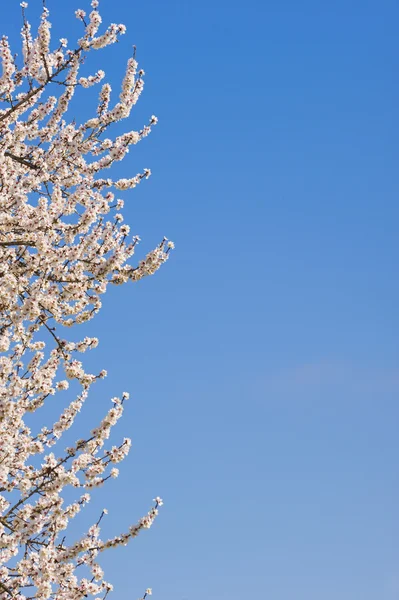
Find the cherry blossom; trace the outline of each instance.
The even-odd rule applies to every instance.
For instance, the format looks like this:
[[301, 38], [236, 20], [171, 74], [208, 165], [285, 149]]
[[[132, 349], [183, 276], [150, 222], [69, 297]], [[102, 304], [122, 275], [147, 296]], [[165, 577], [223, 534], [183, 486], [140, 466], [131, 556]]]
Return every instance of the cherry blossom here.
[[[106, 509], [78, 540], [69, 538], [67, 525], [90, 503], [90, 491], [120, 474], [117, 466], [131, 450], [130, 438], [110, 444], [111, 430], [122, 416], [129, 393], [113, 397], [108, 411], [85, 436], [66, 448], [62, 446], [65, 433], [70, 429], [97, 381], [107, 376], [107, 371], [87, 372], [81, 355], [97, 347], [99, 338], [86, 336], [76, 342], [68, 338], [69, 329], [92, 319], [101, 310], [101, 299], [109, 284], [120, 285], [154, 274], [166, 261], [175, 245], [165, 238], [139, 262], [131, 263], [141, 238], [132, 234], [121, 213], [125, 201], [118, 197], [150, 177], [150, 168], [124, 178], [113, 178], [113, 164], [124, 159], [130, 148], [147, 137], [158, 120], [153, 114], [142, 128], [113, 135], [113, 124], [129, 117], [144, 88], [144, 70], [139, 70], [135, 54], [128, 59], [125, 75], [114, 100], [104, 71], [79, 75], [90, 54], [114, 43], [127, 31], [124, 25], [112, 23], [103, 30], [98, 0], [92, 0], [89, 16], [82, 8], [75, 11], [82, 33], [73, 47], [65, 37], [53, 42], [49, 10], [44, 6], [36, 35], [27, 17], [28, 3], [22, 2], [22, 50], [20, 64], [5, 35], [0, 40], [1, 73], [0, 78], [0, 599], [31, 600], [76, 600], [92, 596], [103, 599], [113, 590], [97, 560], [106, 549], [124, 545], [153, 523], [163, 502], [158, 496], [147, 514], [110, 539], [101, 539], [101, 520], [108, 514]], [[68, 121], [68, 110], [74, 97], [97, 85], [101, 87], [91, 117], [83, 122]], [[31, 415], [50, 400], [59, 403], [58, 418], [38, 429], [31, 425]], [[76, 500], [66, 504], [65, 489], [75, 489]], [[149, 587], [142, 598], [153, 593]]]

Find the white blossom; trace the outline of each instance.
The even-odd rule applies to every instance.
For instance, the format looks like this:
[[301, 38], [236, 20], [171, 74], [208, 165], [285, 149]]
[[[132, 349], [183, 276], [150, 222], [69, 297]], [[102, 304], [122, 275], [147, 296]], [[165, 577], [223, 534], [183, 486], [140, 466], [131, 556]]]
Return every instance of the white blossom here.
[[[113, 102], [104, 70], [80, 74], [83, 63], [86, 67], [90, 53], [114, 43], [127, 31], [124, 25], [113, 23], [103, 29], [98, 0], [92, 0], [89, 16], [82, 8], [75, 11], [81, 38], [68, 48], [68, 39], [52, 40], [49, 9], [43, 8], [36, 35], [26, 17], [27, 2], [23, 2], [22, 53], [13, 51], [6, 36], [0, 39], [0, 467], [0, 598], [78, 600], [88, 595], [103, 598], [112, 589], [97, 561], [98, 553], [124, 544], [152, 525], [163, 502], [158, 496], [149, 512], [123, 532], [104, 541], [101, 537], [101, 521], [106, 509], [77, 541], [68, 534], [69, 523], [90, 503], [88, 490], [106, 485], [120, 473], [117, 465], [125, 459], [132, 445], [130, 437], [110, 443], [113, 428], [123, 416], [128, 391], [112, 398], [108, 412], [94, 422], [86, 436], [65, 448], [62, 440], [84, 407], [94, 384], [108, 375], [104, 368], [89, 373], [81, 356], [99, 345], [98, 337], [71, 336], [70, 330], [90, 320], [101, 310], [101, 299], [110, 284], [118, 285], [154, 274], [167, 259], [174, 245], [165, 238], [138, 263], [133, 260], [140, 239], [123, 220], [124, 199], [114, 197], [132, 189], [152, 174], [149, 168], [114, 179], [112, 166], [126, 157], [129, 148], [148, 136], [158, 119], [153, 115], [141, 129], [114, 133], [113, 124], [129, 117], [144, 88], [144, 75], [134, 56], [129, 58], [119, 94]], [[68, 120], [85, 97], [86, 89], [100, 82], [98, 101], [84, 123]], [[50, 423], [42, 412], [34, 427], [29, 415], [51, 401], [57, 416]], [[65, 503], [66, 487], [76, 496]]]

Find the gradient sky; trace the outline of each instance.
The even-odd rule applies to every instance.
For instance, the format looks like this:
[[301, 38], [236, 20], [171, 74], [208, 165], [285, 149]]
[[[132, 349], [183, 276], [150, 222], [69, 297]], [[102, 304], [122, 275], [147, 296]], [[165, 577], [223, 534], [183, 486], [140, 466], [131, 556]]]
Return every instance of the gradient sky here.
[[[114, 600], [134, 599], [151, 585], [154, 600], [395, 600], [399, 599], [398, 442], [399, 355], [398, 350], [398, 56], [397, 33], [399, 6], [395, 0], [276, 1], [102, 0], [103, 21], [125, 22], [129, 31], [119, 44], [101, 53], [101, 63], [116, 91], [132, 43], [137, 45], [140, 64], [146, 71], [146, 88], [132, 119], [132, 127], [140, 127], [153, 112], [160, 120], [151, 137], [132, 150], [120, 170], [127, 177], [149, 166], [154, 176], [126, 196], [126, 220], [141, 237], [140, 255], [150, 250], [165, 234], [177, 244], [171, 260], [154, 278], [108, 291], [102, 313], [85, 331], [100, 336], [100, 347], [86, 358], [92, 369], [108, 369], [108, 379], [97, 385], [76, 429], [83, 429], [102, 417], [111, 397], [127, 389], [133, 395], [114, 439], [128, 434], [134, 440], [131, 455], [121, 466], [121, 476], [93, 497], [92, 521], [104, 504], [109, 510], [104, 532], [109, 535], [123, 530], [147, 511], [155, 494], [166, 500], [155, 526], [124, 549], [111, 551], [104, 560], [107, 576], [115, 585]], [[89, 3], [48, 1], [56, 36], [81, 35], [72, 11]], [[18, 2], [3, 19], [3, 30], [16, 32]], [[41, 3], [31, 0], [29, 10], [34, 12]]]

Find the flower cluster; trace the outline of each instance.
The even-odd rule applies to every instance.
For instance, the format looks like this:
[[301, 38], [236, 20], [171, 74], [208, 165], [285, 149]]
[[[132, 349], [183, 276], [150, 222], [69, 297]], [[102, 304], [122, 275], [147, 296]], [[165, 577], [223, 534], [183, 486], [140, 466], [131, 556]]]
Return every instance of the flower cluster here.
[[[107, 511], [77, 540], [71, 542], [66, 534], [69, 523], [91, 500], [88, 491], [119, 475], [118, 464], [127, 456], [132, 441], [128, 438], [110, 446], [111, 430], [122, 416], [128, 393], [113, 398], [110, 410], [87, 435], [56, 455], [53, 449], [70, 429], [88, 397], [91, 387], [108, 372], [88, 373], [79, 355], [99, 345], [96, 336], [72, 341], [66, 336], [69, 328], [92, 319], [101, 308], [101, 298], [110, 283], [117, 285], [152, 275], [168, 258], [174, 244], [165, 238], [137, 264], [130, 263], [140, 240], [123, 221], [121, 211], [125, 202], [114, 194], [132, 189], [152, 174], [148, 168], [130, 178], [112, 178], [112, 166], [125, 157], [131, 147], [146, 138], [157, 121], [155, 115], [139, 130], [111, 136], [113, 123], [128, 118], [142, 91], [144, 74], [133, 55], [128, 61], [117, 103], [111, 104], [111, 85], [103, 82], [93, 116], [81, 124], [68, 121], [68, 111], [76, 94], [100, 83], [106, 75], [101, 69], [93, 75], [79, 75], [87, 54], [115, 43], [126, 30], [123, 25], [111, 24], [102, 34], [98, 0], [92, 0], [90, 15], [80, 8], [75, 14], [85, 31], [72, 49], [64, 37], [52, 47], [50, 14], [44, 6], [36, 36], [26, 15], [27, 2], [22, 2], [22, 64], [18, 64], [6, 36], [0, 39], [0, 263], [0, 599], [75, 600], [91, 596], [104, 598], [112, 589], [96, 559], [106, 549], [122, 545], [151, 526], [163, 501], [158, 496], [149, 512], [127, 531], [108, 540], [101, 540], [100, 522]], [[36, 429], [29, 425], [30, 415], [54, 395], [68, 401], [60, 406], [55, 423]], [[78, 497], [66, 506], [65, 488], [75, 489]], [[142, 598], [153, 593], [149, 587]]]

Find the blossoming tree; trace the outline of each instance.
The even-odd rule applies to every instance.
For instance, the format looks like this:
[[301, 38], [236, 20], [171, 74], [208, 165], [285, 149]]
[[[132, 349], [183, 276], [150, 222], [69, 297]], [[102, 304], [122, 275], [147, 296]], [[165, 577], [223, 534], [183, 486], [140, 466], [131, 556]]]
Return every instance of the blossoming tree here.
[[[143, 71], [139, 71], [135, 56], [130, 57], [117, 102], [111, 103], [111, 88], [101, 70], [87, 77], [79, 77], [79, 69], [87, 55], [116, 42], [125, 31], [124, 25], [111, 24], [102, 34], [98, 0], [93, 0], [90, 15], [79, 9], [75, 16], [81, 21], [82, 36], [72, 48], [65, 38], [51, 46], [49, 12], [44, 6], [36, 37], [26, 16], [26, 2], [22, 2], [22, 55], [20, 61], [13, 54], [6, 36], [0, 42], [2, 73], [0, 80], [0, 599], [74, 600], [85, 597], [105, 598], [113, 586], [105, 580], [98, 559], [102, 551], [123, 544], [153, 523], [162, 502], [158, 497], [148, 513], [124, 533], [107, 540], [100, 539], [100, 521], [105, 513], [76, 541], [68, 541], [67, 524], [90, 502], [89, 490], [118, 475], [115, 465], [125, 458], [132, 442], [127, 438], [113, 447], [108, 442], [113, 425], [121, 418], [127, 394], [113, 398], [110, 410], [85, 437], [68, 447], [62, 446], [63, 434], [70, 428], [96, 380], [106, 377], [106, 371], [87, 373], [78, 355], [98, 345], [98, 339], [86, 337], [78, 342], [69, 341], [65, 331], [92, 318], [101, 309], [101, 297], [109, 283], [121, 284], [153, 274], [167, 259], [173, 244], [165, 239], [138, 264], [129, 264], [139, 241], [122, 219], [123, 201], [114, 194], [136, 186], [151, 174], [148, 169], [130, 178], [114, 179], [103, 172], [125, 156], [131, 146], [147, 136], [158, 120], [154, 117], [139, 131], [129, 131], [117, 136], [106, 135], [117, 121], [128, 118], [143, 89]], [[94, 116], [81, 124], [68, 120], [68, 108], [75, 94], [100, 83], [99, 98]], [[28, 419], [53, 395], [68, 389], [73, 400], [60, 403], [59, 416], [54, 424], [34, 430]], [[76, 499], [67, 505], [64, 496], [67, 488], [76, 488]], [[57, 453], [49, 450], [58, 442]]]

